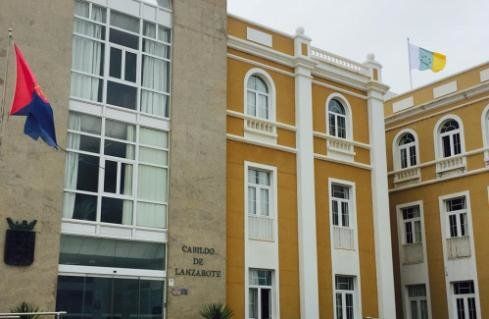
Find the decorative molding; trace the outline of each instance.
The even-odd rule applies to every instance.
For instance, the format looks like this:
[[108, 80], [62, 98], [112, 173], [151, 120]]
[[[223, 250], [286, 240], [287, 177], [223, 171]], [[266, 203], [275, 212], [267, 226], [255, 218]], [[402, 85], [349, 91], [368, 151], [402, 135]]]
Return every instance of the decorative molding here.
[[247, 27], [247, 40], [251, 41], [270, 47], [272, 47], [273, 41], [273, 37], [272, 35], [250, 27]]
[[[278, 128], [294, 132], [296, 131], [296, 127], [294, 125], [288, 124], [282, 122], [272, 121], [261, 119], [260, 120], [260, 121], [270, 123], [268, 124], [274, 125]], [[227, 109], [229, 110], [226, 111], [228, 116], [229, 116], [246, 120], [249, 119], [255, 119], [255, 117], [250, 116], [243, 113]]]
[[489, 68], [487, 69], [483, 69], [485, 70], [480, 71], [480, 81], [483, 82], [488, 81], [489, 79]]
[[393, 103], [392, 106], [393, 113], [396, 113], [403, 110], [411, 107], [414, 106], [414, 101], [413, 96], [410, 96], [406, 98], [397, 102]]
[[458, 88], [456, 79], [455, 81], [450, 82], [443, 85], [439, 86], [433, 88], [433, 96], [435, 99], [442, 96], [448, 95], [448, 94], [456, 92]]
[[[385, 117], [385, 121], [386, 125], [417, 115], [421, 113], [431, 111], [443, 107], [447, 105], [456, 103], [460, 101], [465, 100], [483, 93], [489, 92], [489, 82], [483, 82], [485, 83], [478, 84], [474, 86], [439, 98], [416, 106], [395, 114], [390, 115]], [[417, 119], [396, 127], [401, 127], [420, 121], [420, 119], [424, 119], [448, 112], [462, 106], [466, 106], [489, 98], [489, 96], [482, 98], [445, 110], [443, 110], [435, 114], [431, 114], [426, 117]], [[394, 129], [394, 127], [390, 127], [385, 130], [388, 131]]]
[[268, 148], [286, 152], [296, 154], [297, 150], [294, 148], [276, 144], [271, 144], [264, 142], [253, 140], [246, 139], [245, 137], [240, 136], [227, 133], [229, 134], [226, 134], [228, 140], [254, 145], [256, 146], [260, 146]]
[[370, 171], [372, 169], [371, 165], [361, 163], [357, 162], [351, 162], [342, 160], [325, 155], [316, 153], [314, 153], [314, 158], [319, 160], [340, 164], [342, 164]]

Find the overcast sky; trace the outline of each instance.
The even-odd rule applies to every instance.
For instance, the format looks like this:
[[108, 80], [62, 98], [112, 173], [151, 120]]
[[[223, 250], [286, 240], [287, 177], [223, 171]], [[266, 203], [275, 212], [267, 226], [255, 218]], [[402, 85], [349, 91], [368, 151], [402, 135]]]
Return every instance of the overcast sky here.
[[432, 51], [437, 51], [447, 55], [447, 65], [444, 70], [436, 74], [431, 71], [421, 72], [413, 69], [413, 79], [414, 87], [420, 86], [476, 65], [489, 61], [489, 0], [269, 0], [228, 0], [228, 12], [293, 35], [298, 26], [303, 26], [308, 36], [312, 38], [312, 45], [363, 63], [367, 54], [372, 52], [383, 66], [383, 81], [390, 86], [392, 91], [401, 93], [410, 89], [406, 38], [410, 37], [412, 43]]

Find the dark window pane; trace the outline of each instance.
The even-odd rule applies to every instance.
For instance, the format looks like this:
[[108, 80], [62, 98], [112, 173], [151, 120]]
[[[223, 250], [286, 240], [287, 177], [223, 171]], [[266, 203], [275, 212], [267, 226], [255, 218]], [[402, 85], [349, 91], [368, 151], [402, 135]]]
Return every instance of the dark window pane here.
[[130, 86], [109, 81], [108, 80], [107, 87], [107, 103], [113, 105], [131, 109], [136, 109], [137, 99], [137, 88]]
[[450, 230], [450, 236], [453, 237], [457, 237], [457, 228], [456, 215], [451, 215], [449, 216]]
[[446, 157], [450, 157], [452, 152], [451, 153], [450, 138], [449, 136], [445, 136], [442, 138], [443, 150], [443, 156]]
[[116, 316], [109, 316], [112, 312], [111, 308], [112, 288], [113, 279], [109, 278], [89, 277], [85, 277], [85, 287], [84, 298], [78, 302], [83, 303], [84, 314], [84, 318], [121, 318]]
[[93, 221], [97, 220], [96, 219], [97, 203], [97, 198], [96, 196], [81, 194], [75, 194], [75, 199], [73, 215], [73, 219]]
[[114, 141], [105, 139], [104, 152], [105, 156], [106, 155], [123, 158], [134, 159], [134, 146], [129, 144]]
[[158, 319], [162, 318], [163, 310], [162, 304], [163, 300], [164, 293], [163, 288], [164, 290], [163, 282], [156, 281], [140, 280], [140, 314], [142, 318]]
[[56, 311], [65, 311], [70, 314], [65, 318], [80, 319], [84, 318], [83, 314], [83, 305], [81, 301], [83, 300], [85, 277], [77, 277], [59, 276], [58, 279], [57, 289], [56, 304]]
[[114, 198], [102, 198], [101, 213], [101, 222], [112, 223], [117, 224], [132, 225], [132, 214], [133, 202], [131, 201]]
[[337, 201], [333, 201], [332, 203], [333, 221], [333, 225], [337, 226], [339, 225], [338, 210], [338, 203]]
[[329, 135], [334, 136], [336, 136], [336, 130], [335, 119], [335, 115], [331, 114], [329, 116]]
[[411, 244], [409, 243], [413, 243], [413, 239], [412, 224], [411, 222], [407, 222], [406, 224], [405, 222], [405, 229], [406, 239], [406, 243]]
[[117, 162], [110, 161], [106, 161], [105, 164], [105, 170], [104, 191], [107, 192], [114, 193], [116, 192], [117, 184]]
[[122, 59], [122, 51], [119, 49], [115, 48], [111, 48], [110, 51], [110, 69], [109, 74], [112, 78], [113, 77], [121, 79]]
[[139, 296], [139, 281], [131, 279], [115, 279], [113, 283], [113, 312], [114, 316], [111, 318], [125, 318], [129, 319], [134, 318], [142, 318], [138, 316], [138, 305], [137, 301]]
[[406, 149], [401, 149], [400, 154], [401, 152], [401, 168], [406, 168], [407, 166], [407, 153]]
[[343, 318], [342, 295], [339, 293], [337, 293], [336, 296], [336, 319], [341, 319]]
[[343, 117], [339, 117], [339, 116], [337, 117], [338, 123], [338, 137], [341, 138], [346, 138], [346, 127], [345, 118]]
[[114, 43], [131, 48], [138, 50], [139, 46], [139, 40], [138, 36], [110, 28], [109, 41], [113, 43]]
[[456, 300], [457, 306], [457, 319], [465, 319], [465, 314], [464, 299], [458, 299]]
[[271, 319], [271, 290], [269, 289], [262, 289], [261, 292], [261, 318], [264, 319]]
[[477, 319], [477, 315], [475, 302], [475, 298], [468, 298], [469, 317], [469, 319]]
[[342, 215], [342, 226], [347, 227], [349, 227], [349, 214], [348, 203], [344, 202], [341, 203]]
[[136, 82], [136, 73], [137, 59], [137, 55], [133, 53], [127, 52], [126, 51], [125, 60], [125, 80], [128, 81], [132, 82]]
[[111, 14], [110, 24], [123, 29], [134, 32], [135, 33], [139, 33], [140, 21], [138, 18], [119, 12], [113, 10], [112, 9]]
[[80, 190], [96, 192], [98, 191], [98, 185], [99, 163], [99, 158], [95, 156], [91, 156], [87, 155], [77, 154], [78, 158], [77, 190]]

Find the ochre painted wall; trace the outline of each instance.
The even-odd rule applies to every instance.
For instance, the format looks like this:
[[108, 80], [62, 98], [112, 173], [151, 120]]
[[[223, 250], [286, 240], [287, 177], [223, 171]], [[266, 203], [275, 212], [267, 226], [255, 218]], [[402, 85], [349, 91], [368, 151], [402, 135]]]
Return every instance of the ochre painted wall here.
[[244, 211], [244, 162], [248, 161], [277, 167], [278, 183], [277, 193], [278, 199], [277, 208], [278, 220], [280, 295], [280, 303], [281, 318], [299, 318], [300, 309], [299, 288], [298, 250], [296, 180], [296, 161], [295, 154], [283, 152], [262, 147], [250, 145], [238, 142], [228, 141], [227, 168], [227, 219], [228, 223], [227, 232], [227, 303], [234, 310], [236, 319], [242, 319], [244, 315], [245, 284], [244, 279], [245, 274], [244, 245], [244, 220], [246, 215]]
[[328, 179], [333, 178], [350, 181], [356, 184], [356, 208], [360, 266], [362, 305], [363, 316], [377, 317], [378, 312], [377, 303], [377, 286], [375, 262], [375, 252], [371, 190], [370, 171], [339, 164], [331, 163], [316, 159], [315, 164], [316, 205], [317, 227], [318, 259], [320, 314], [320, 319], [328, 319], [333, 317], [333, 294], [334, 287], [332, 279], [330, 228], [329, 198], [328, 191], [329, 183]]

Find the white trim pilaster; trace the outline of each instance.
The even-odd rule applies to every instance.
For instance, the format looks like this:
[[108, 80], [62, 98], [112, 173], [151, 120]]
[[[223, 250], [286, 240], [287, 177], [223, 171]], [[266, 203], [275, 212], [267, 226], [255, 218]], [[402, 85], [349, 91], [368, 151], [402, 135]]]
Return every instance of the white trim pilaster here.
[[388, 87], [376, 81], [372, 81], [367, 84], [368, 96], [369, 136], [371, 147], [370, 155], [372, 168], [371, 173], [372, 197], [376, 262], [377, 284], [379, 319], [387, 319], [396, 318], [396, 312], [394, 286], [391, 239], [388, 188], [386, 154], [384, 112], [384, 95], [387, 91]]
[[308, 57], [302, 54], [302, 44], [309, 46], [311, 40], [305, 36], [303, 28], [299, 28], [295, 39], [295, 102], [297, 135], [296, 133], [297, 156], [297, 186], [299, 261], [300, 298], [301, 312], [301, 319], [319, 319], [318, 271], [317, 262], [316, 216], [314, 167], [312, 97], [312, 78], [311, 73], [315, 63]]

